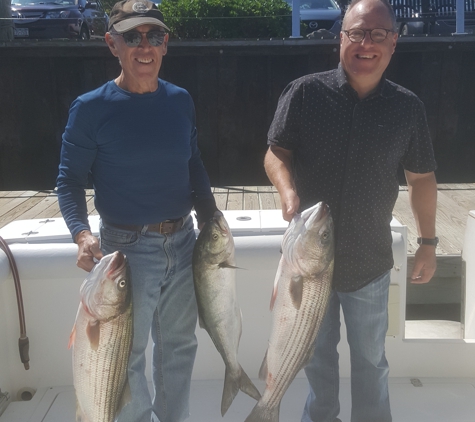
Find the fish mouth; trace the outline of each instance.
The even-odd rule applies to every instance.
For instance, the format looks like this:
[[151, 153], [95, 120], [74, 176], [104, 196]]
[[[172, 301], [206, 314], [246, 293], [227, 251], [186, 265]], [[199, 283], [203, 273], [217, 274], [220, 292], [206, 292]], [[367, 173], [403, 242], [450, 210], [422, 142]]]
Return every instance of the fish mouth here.
[[126, 264], [126, 257], [122, 252], [118, 251], [115, 251], [111, 261], [109, 265], [109, 268], [107, 272], [107, 276], [113, 279], [114, 278], [123, 271]]
[[330, 213], [330, 209], [327, 203], [322, 201], [314, 206], [302, 212], [301, 216], [305, 222], [305, 226], [308, 227], [325, 219]]
[[223, 215], [219, 215], [214, 217], [213, 218], [219, 229], [223, 234], [228, 234], [229, 232], [229, 230], [225, 219]]
[[317, 214], [316, 220], [318, 221], [326, 217], [329, 213], [329, 205], [322, 201], [321, 206]]

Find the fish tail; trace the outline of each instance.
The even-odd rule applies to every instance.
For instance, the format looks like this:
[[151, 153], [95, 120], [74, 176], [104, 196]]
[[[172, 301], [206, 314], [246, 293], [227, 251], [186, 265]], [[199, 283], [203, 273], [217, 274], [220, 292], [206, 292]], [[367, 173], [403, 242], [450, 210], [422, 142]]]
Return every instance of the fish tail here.
[[238, 377], [226, 368], [225, 375], [224, 386], [221, 405], [221, 413], [223, 417], [227, 411], [232, 403], [238, 392], [240, 388], [240, 378]]
[[240, 390], [256, 400], [261, 399], [261, 394], [252, 382], [240, 365], [239, 367], [239, 371], [232, 371], [226, 368], [224, 386], [221, 407], [221, 411], [222, 417], [227, 412], [237, 394]]
[[75, 421], [78, 422], [89, 422], [89, 418], [85, 415], [76, 397], [76, 417]]
[[241, 366], [240, 388], [241, 390], [242, 391], [251, 397], [258, 401], [260, 400], [261, 396], [260, 392], [258, 390], [248, 376]]
[[259, 401], [255, 406], [247, 418], [246, 418], [245, 422], [279, 422], [280, 403], [277, 407], [269, 408], [264, 404]]

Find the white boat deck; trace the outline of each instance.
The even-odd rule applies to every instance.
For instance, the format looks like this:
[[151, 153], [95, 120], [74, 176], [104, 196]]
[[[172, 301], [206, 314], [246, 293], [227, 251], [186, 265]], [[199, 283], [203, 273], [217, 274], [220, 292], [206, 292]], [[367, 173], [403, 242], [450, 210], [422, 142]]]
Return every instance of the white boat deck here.
[[[475, 378], [460, 378], [456, 379], [440, 378], [425, 378], [412, 380], [408, 378], [391, 378], [389, 387], [393, 422], [475, 422]], [[0, 419], [1, 422], [73, 422], [75, 418], [75, 401], [74, 388], [70, 386], [39, 390], [31, 402], [15, 403], [11, 405]], [[221, 418], [220, 403], [223, 385], [222, 380], [194, 380], [192, 386], [189, 422], [243, 422], [253, 408], [255, 401], [240, 391], [225, 416]], [[299, 378], [294, 381], [281, 402], [280, 422], [299, 422], [308, 391], [306, 378]], [[349, 379], [342, 379], [340, 391], [341, 412], [339, 418], [344, 422], [350, 422], [350, 406], [351, 400]], [[255, 381], [257, 386], [262, 390], [263, 382]]]

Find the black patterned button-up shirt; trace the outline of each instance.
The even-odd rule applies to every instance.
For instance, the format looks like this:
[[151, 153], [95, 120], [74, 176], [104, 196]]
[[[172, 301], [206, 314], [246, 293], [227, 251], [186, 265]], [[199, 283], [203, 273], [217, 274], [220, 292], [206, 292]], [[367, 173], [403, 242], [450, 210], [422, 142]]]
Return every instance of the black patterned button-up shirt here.
[[338, 69], [302, 77], [289, 84], [282, 94], [268, 136], [268, 143], [293, 151], [293, 174], [302, 210], [322, 201], [329, 203], [335, 225], [336, 244], [335, 249], [335, 267], [333, 283], [336, 290], [346, 292], [358, 290], [393, 267], [392, 242], [390, 223], [399, 188], [397, 173], [399, 164], [409, 171], [416, 173], [426, 173], [434, 171], [436, 167], [424, 106], [417, 96], [408, 90], [383, 78], [376, 92], [361, 101], [347, 81], [344, 71], [340, 65]]

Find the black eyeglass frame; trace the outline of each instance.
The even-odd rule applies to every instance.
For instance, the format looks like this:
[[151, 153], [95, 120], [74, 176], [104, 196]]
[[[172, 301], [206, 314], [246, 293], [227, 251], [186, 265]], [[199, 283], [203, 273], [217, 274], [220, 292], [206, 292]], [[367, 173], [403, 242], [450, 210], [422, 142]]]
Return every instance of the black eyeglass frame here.
[[[376, 43], [380, 43], [384, 42], [387, 38], [389, 33], [395, 33], [396, 31], [384, 28], [363, 29], [357, 28], [353, 28], [355, 29], [346, 30], [342, 30], [347, 36], [351, 43], [361, 43], [366, 37], [366, 33], [369, 33], [371, 40]], [[386, 35], [385, 35], [384, 39], [377, 41], [379, 40], [374, 40], [373, 37], [372, 32], [376, 30], [382, 31], [386, 31]], [[350, 31], [359, 31], [363, 32], [363, 35], [360, 40], [352, 40], [350, 36]]]
[[[145, 32], [132, 29], [123, 33], [114, 32], [116, 31], [111, 32], [110, 31], [111, 35], [119, 35], [123, 37], [126, 45], [130, 48], [134, 48], [139, 46], [143, 39], [143, 35], [145, 35], [150, 45], [154, 47], [158, 47], [163, 44], [167, 32], [160, 30], [152, 30]], [[157, 33], [161, 34], [161, 42], [155, 45], [151, 41], [151, 37], [149, 37], [149, 34], [157, 34]], [[128, 34], [140, 34], [140, 40], [137, 44], [133, 44], [133, 40], [127, 40]]]

